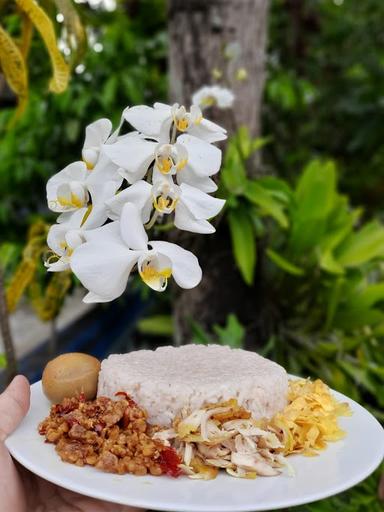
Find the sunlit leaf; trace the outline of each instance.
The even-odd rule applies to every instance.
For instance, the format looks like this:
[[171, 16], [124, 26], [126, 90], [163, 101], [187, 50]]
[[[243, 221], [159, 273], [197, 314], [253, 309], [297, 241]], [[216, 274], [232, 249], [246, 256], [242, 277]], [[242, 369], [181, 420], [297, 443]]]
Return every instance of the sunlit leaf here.
[[214, 325], [214, 332], [217, 334], [219, 343], [225, 345], [227, 345], [233, 348], [242, 348], [244, 340], [245, 334], [245, 329], [238, 319], [234, 314], [228, 315], [226, 325], [222, 327], [218, 325]]
[[378, 220], [374, 220], [349, 236], [338, 249], [336, 255], [336, 259], [342, 266], [349, 267], [355, 267], [360, 265], [377, 257], [384, 255], [384, 228]]
[[138, 321], [137, 326], [138, 331], [142, 334], [146, 335], [163, 336], [173, 336], [173, 318], [169, 315], [155, 315], [148, 317], [144, 318]]
[[244, 191], [244, 196], [252, 203], [260, 207], [263, 214], [268, 215], [275, 219], [282, 228], [287, 228], [289, 223], [284, 211], [282, 204], [271, 195], [268, 190], [264, 189], [262, 185], [255, 181], [248, 181]]
[[297, 276], [302, 276], [306, 272], [302, 269], [290, 262], [282, 256], [270, 248], [269, 247], [266, 251], [269, 258], [280, 268], [289, 274]]
[[228, 219], [232, 243], [232, 248], [237, 266], [238, 267], [245, 282], [249, 285], [253, 283], [256, 260], [256, 241], [254, 232], [252, 222], [246, 212], [243, 208], [236, 208], [238, 209], [229, 210]]

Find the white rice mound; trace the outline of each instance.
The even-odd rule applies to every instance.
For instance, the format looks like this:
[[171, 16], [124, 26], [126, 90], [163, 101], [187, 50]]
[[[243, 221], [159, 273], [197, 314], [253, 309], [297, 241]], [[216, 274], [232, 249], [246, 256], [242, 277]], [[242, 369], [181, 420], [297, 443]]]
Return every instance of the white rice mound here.
[[269, 418], [284, 408], [287, 402], [288, 378], [285, 368], [253, 352], [216, 345], [195, 345], [191, 344], [178, 347], [166, 346], [153, 350], [140, 350], [125, 354], [111, 355], [102, 362], [98, 385], [98, 395], [113, 398], [117, 392], [122, 391], [127, 393], [142, 407], [148, 412], [149, 423], [165, 426], [170, 426], [175, 416], [185, 407], [195, 410], [207, 403], [214, 403], [234, 398], [257, 418]]

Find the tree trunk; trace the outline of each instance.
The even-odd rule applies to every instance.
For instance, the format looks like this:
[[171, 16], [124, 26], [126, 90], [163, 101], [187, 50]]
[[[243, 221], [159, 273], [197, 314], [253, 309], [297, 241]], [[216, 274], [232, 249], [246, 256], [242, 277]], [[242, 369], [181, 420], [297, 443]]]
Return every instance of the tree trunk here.
[[[170, 47], [169, 58], [170, 80], [170, 92], [172, 101], [189, 105], [193, 92], [204, 85], [210, 85], [213, 81], [213, 73], [221, 72], [226, 85], [233, 90], [236, 96], [233, 115], [227, 111], [215, 112], [215, 116], [227, 129], [231, 133], [240, 125], [246, 125], [253, 136], [260, 136], [261, 104], [265, 74], [265, 52], [267, 28], [267, 14], [268, 0], [169, 0], [169, 29]], [[237, 71], [243, 68], [247, 74], [246, 79], [237, 80]], [[228, 51], [238, 53], [232, 59], [227, 56]]]
[[[212, 109], [206, 116], [226, 127], [230, 136], [240, 125], [246, 125], [254, 137], [261, 134], [261, 104], [265, 73], [265, 52], [266, 44], [268, 0], [169, 0], [169, 32], [170, 46], [169, 57], [171, 101], [189, 106], [193, 92], [202, 86], [214, 83], [214, 76], [223, 75], [219, 83], [232, 89], [236, 97], [233, 109], [227, 111]], [[198, 321], [205, 329], [210, 330], [215, 323], [224, 323], [229, 313], [235, 313], [247, 328], [247, 345], [250, 349], [256, 342], [264, 342], [270, 334], [273, 315], [265, 299], [265, 286], [262, 269], [263, 257], [259, 254], [254, 287], [246, 286], [235, 266], [226, 222], [221, 222], [215, 235], [194, 235], [180, 234], [178, 241], [183, 247], [191, 249], [199, 258], [203, 271], [203, 280], [196, 289], [179, 292], [175, 304], [176, 343], [189, 342], [191, 335], [190, 320]], [[253, 165], [249, 170], [250, 177], [257, 177], [259, 166]], [[239, 81], [239, 69], [243, 76]], [[231, 58], [227, 52], [234, 54]]]

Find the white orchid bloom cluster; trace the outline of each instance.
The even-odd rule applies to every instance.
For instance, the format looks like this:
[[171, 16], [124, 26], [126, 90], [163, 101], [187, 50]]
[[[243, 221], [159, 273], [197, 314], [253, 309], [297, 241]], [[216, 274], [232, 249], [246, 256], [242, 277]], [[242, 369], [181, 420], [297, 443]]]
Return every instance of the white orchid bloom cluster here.
[[200, 108], [193, 104], [188, 112], [184, 106], [156, 103], [154, 107], [140, 106], [125, 109], [122, 117], [134, 130], [125, 135], [120, 134], [123, 121], [114, 133], [110, 120], [101, 119], [87, 126], [81, 161], [73, 162], [48, 180], [47, 187], [48, 208], [60, 214], [55, 225], [50, 228], [47, 243], [52, 252], [45, 263], [49, 271], [61, 271], [71, 269], [88, 291], [84, 302], [106, 302], [114, 300], [124, 292], [131, 272], [136, 269], [144, 282], [153, 289], [159, 291], [164, 291], [171, 275], [178, 285], [187, 289], [197, 286], [201, 280], [202, 272], [197, 259], [194, 255], [175, 244], [164, 241], [149, 241], [147, 231], [168, 216], [176, 228], [196, 233], [213, 233], [215, 229], [209, 220], [220, 212], [226, 201], [210, 196], [218, 188], [212, 178], [221, 168], [221, 150], [211, 143], [226, 139], [226, 131], [203, 117]]

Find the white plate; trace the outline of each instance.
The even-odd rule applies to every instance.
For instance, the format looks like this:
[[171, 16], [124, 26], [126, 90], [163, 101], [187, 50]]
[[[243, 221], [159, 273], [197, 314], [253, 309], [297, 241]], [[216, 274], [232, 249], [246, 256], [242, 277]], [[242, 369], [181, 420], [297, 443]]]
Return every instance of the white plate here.
[[337, 399], [348, 402], [353, 410], [352, 417], [340, 418], [340, 424], [348, 434], [343, 441], [329, 444], [328, 448], [317, 457], [291, 456], [289, 460], [295, 468], [296, 476], [259, 477], [255, 480], [237, 479], [222, 473], [215, 480], [199, 481], [182, 477], [175, 479], [168, 477], [137, 477], [130, 475], [113, 475], [88, 467], [78, 467], [61, 461], [52, 444], [44, 443], [44, 437], [37, 433], [38, 423], [48, 414], [50, 405], [42, 392], [41, 383], [32, 385], [31, 407], [29, 413], [20, 426], [6, 441], [7, 447], [16, 460], [34, 473], [49, 481], [81, 494], [117, 503], [162, 511], [183, 512], [241, 512], [273, 510], [320, 500], [348, 489], [364, 479], [376, 469], [384, 457], [384, 431], [375, 418], [366, 410], [355, 402], [339, 393], [334, 392]]

